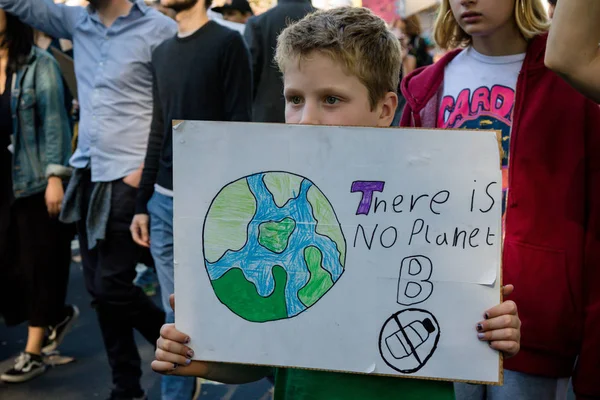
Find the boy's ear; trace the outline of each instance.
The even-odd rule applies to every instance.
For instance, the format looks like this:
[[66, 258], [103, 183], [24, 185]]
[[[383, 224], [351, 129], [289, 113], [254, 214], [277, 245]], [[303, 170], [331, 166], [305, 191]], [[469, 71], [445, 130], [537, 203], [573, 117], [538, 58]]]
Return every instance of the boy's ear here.
[[398, 104], [398, 97], [396, 93], [392, 92], [387, 92], [384, 98], [380, 104], [380, 112], [378, 126], [381, 127], [389, 127], [393, 121]]

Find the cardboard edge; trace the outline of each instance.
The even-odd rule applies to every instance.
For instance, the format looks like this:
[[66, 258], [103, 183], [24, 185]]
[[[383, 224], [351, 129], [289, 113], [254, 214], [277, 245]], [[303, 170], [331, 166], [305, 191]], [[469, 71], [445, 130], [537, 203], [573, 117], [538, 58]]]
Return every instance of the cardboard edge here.
[[[193, 360], [193, 362], [206, 362], [233, 365], [243, 365], [259, 367], [276, 368], [303, 370], [322, 372], [342, 373], [346, 374], [357, 375], [376, 376], [397, 378], [402, 379], [407, 379], [431, 381], [464, 383], [481, 385], [500, 386], [504, 385], [502, 379], [498, 382], [490, 381], [484, 381], [442, 378], [428, 377], [409, 375], [400, 375], [390, 374], [372, 373], [348, 371], [336, 370], [331, 370], [315, 368], [302, 368], [290, 366], [287, 366], [264, 364], [228, 362], [204, 359], [202, 360]], [[500, 375], [503, 377], [503, 373], [501, 369]]]

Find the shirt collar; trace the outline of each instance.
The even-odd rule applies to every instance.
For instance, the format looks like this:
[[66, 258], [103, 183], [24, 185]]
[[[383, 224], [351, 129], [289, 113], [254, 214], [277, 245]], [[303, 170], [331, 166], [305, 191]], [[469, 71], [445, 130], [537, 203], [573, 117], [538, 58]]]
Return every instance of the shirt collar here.
[[148, 11], [152, 8], [147, 5], [146, 4], [144, 0], [136, 0], [138, 1], [133, 1], [134, 5], [134, 9], [135, 8], [137, 7], [144, 15], [148, 13]]
[[[123, 17], [127, 18], [136, 12], [136, 10], [142, 13], [142, 15], [146, 15], [151, 8], [145, 4], [144, 0], [130, 0], [133, 4], [133, 6], [128, 14]], [[87, 5], [87, 9], [92, 19], [98, 22], [101, 22], [97, 12], [91, 5]]]

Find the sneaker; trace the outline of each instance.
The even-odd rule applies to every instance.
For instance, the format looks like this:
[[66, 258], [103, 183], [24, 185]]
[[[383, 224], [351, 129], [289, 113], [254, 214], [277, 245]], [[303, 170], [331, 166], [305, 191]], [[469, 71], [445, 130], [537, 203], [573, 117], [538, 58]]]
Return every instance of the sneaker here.
[[78, 318], [79, 314], [79, 309], [74, 305], [70, 305], [66, 307], [67, 309], [67, 314], [63, 320], [53, 327], [49, 327], [49, 334], [46, 338], [42, 350], [42, 352], [46, 354], [50, 353], [56, 350], [57, 348], [62, 342], [67, 333], [69, 332]]
[[14, 366], [9, 370], [0, 376], [0, 380], [7, 383], [19, 383], [28, 381], [42, 374], [46, 371], [46, 365], [42, 360], [41, 356], [23, 352], [19, 356], [15, 361]]

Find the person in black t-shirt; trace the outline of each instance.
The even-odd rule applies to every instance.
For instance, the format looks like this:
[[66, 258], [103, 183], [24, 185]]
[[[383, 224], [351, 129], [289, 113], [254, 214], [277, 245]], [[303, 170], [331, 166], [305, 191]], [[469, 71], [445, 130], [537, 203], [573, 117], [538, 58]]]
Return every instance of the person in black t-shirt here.
[[[250, 55], [243, 39], [239, 33], [208, 19], [207, 10], [211, 0], [163, 0], [162, 4], [177, 11], [178, 35], [166, 41], [156, 48], [152, 56], [152, 64], [154, 71], [154, 107], [150, 135], [136, 207], [136, 214], [130, 227], [134, 241], [143, 247], [150, 247], [154, 260], [161, 288], [163, 306], [167, 314], [167, 321], [173, 322], [174, 316], [169, 304], [169, 295], [174, 292], [173, 253], [173, 194], [172, 171], [172, 120], [239, 121], [250, 121], [252, 105], [252, 79]], [[170, 398], [188, 398], [195, 380], [188, 378], [167, 376], [170, 384], [162, 386], [169, 391]]]

